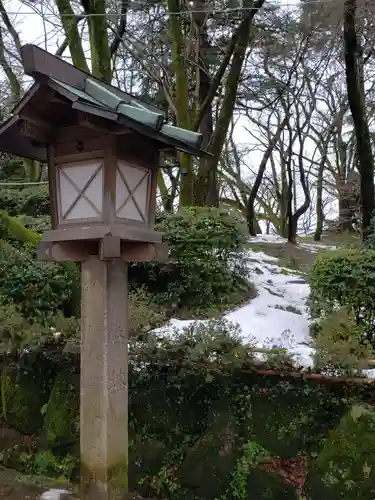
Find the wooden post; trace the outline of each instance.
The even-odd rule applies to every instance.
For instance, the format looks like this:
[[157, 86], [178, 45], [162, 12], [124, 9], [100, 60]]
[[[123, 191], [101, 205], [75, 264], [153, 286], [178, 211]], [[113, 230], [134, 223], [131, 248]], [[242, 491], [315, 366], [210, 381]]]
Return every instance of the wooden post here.
[[81, 500], [124, 500], [128, 491], [128, 357], [127, 264], [120, 260], [102, 261], [96, 256], [82, 263], [81, 349]]

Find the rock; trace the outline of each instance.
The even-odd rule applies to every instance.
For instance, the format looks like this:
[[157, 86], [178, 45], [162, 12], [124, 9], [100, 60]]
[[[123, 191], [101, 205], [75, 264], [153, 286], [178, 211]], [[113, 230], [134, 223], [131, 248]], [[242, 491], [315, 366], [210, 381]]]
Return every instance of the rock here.
[[15, 430], [14, 429], [6, 428], [0, 428], [0, 452], [12, 447], [20, 443], [23, 439], [23, 435]]
[[312, 467], [310, 468], [306, 483], [306, 493], [309, 498], [323, 498], [328, 500], [342, 498], [346, 500], [366, 499], [375, 498], [375, 457], [373, 452], [375, 444], [375, 411], [372, 405], [359, 404], [352, 407], [342, 418], [339, 424], [329, 435], [325, 441]]
[[8, 498], [9, 495], [13, 492], [13, 488], [11, 486], [7, 486], [7, 485], [3, 487], [0, 487], [0, 497]]
[[77, 423], [79, 418], [79, 375], [72, 373], [71, 369], [66, 369], [59, 373], [55, 380], [54, 384], [46, 409], [45, 420], [44, 425], [46, 433], [47, 441], [49, 447], [60, 447], [64, 450], [66, 446], [78, 442], [78, 427]]
[[188, 491], [194, 491], [196, 498], [218, 498], [229, 486], [231, 478], [231, 472], [235, 469], [238, 452], [239, 443], [236, 420], [228, 408], [228, 402], [224, 396], [223, 399], [218, 401], [211, 409], [212, 413], [212, 419], [210, 424], [199, 440], [194, 443], [186, 452], [185, 457], [178, 472], [180, 484], [184, 485]]
[[42, 494], [40, 498], [40, 500], [67, 500], [70, 498], [72, 498], [70, 492], [66, 490], [58, 489], [50, 489]]
[[41, 411], [42, 406], [46, 403], [48, 396], [44, 387], [44, 381], [39, 378], [31, 370], [20, 372], [13, 368], [7, 367], [2, 373], [1, 396], [5, 410], [4, 420], [9, 427], [13, 428], [27, 435], [37, 434], [43, 425], [43, 417]]

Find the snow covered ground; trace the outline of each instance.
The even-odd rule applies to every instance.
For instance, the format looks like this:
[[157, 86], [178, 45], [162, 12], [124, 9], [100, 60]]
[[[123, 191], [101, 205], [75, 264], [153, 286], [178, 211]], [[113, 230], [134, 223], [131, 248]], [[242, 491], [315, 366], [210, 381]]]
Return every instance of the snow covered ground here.
[[[309, 334], [309, 317], [306, 303], [309, 293], [309, 286], [305, 281], [303, 275], [294, 273], [289, 269], [284, 268], [279, 265], [279, 259], [258, 251], [248, 250], [246, 257], [247, 263], [249, 280], [255, 285], [258, 295], [247, 304], [225, 315], [225, 319], [238, 325], [241, 329], [243, 341], [261, 348], [279, 347], [287, 350], [302, 368], [307, 368], [313, 365], [313, 351]], [[159, 335], [169, 335], [190, 325], [195, 322], [203, 322], [192, 320], [180, 320], [172, 319], [167, 325], [154, 331]], [[251, 243], [273, 244], [280, 243], [287, 243], [285, 239], [275, 235], [263, 235], [250, 239]], [[315, 253], [320, 249], [333, 250], [337, 248], [317, 243], [312, 244], [301, 244], [306, 250]], [[375, 369], [362, 370], [363, 375], [375, 379]]]
[[[239, 325], [241, 329], [244, 342], [254, 343], [259, 347], [282, 347], [295, 356], [295, 360], [302, 366], [311, 366], [313, 352], [309, 345], [309, 328], [308, 311], [305, 304], [309, 293], [309, 287], [301, 275], [291, 274], [291, 270], [283, 268], [278, 264], [278, 259], [262, 253], [249, 250], [247, 255], [248, 261], [248, 277], [257, 289], [257, 297], [253, 299], [247, 304], [225, 315], [225, 319]], [[157, 330], [158, 334], [168, 334], [177, 329], [182, 329], [191, 324], [193, 320], [171, 320], [167, 325]]]
[[[257, 235], [259, 236], [249, 238], [249, 242], [254, 243], [279, 244], [283, 244], [287, 243], [287, 239], [275, 234], [271, 234], [269, 235]], [[304, 243], [302, 242], [298, 244], [302, 248], [306, 249], [312, 253], [316, 253], [322, 249], [331, 250], [335, 250], [338, 248], [335, 246], [331, 246], [320, 243]]]

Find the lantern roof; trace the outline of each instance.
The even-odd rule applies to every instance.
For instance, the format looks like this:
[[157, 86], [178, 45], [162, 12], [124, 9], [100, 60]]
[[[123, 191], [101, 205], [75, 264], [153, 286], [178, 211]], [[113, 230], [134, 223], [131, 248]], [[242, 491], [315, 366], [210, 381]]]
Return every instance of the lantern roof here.
[[[201, 156], [210, 154], [201, 149], [202, 134], [184, 129], [167, 123], [165, 113], [156, 107], [96, 78], [89, 74], [34, 45], [29, 44], [22, 46], [21, 51], [25, 73], [34, 78], [35, 82], [12, 111], [12, 116], [0, 126], [0, 150], [19, 156], [43, 161], [47, 161], [47, 147], [53, 140], [53, 130], [62, 126], [62, 117], [66, 117], [66, 108], [71, 116], [80, 112], [116, 126], [146, 136], [155, 142], [158, 149], [172, 149], [196, 156]], [[39, 125], [38, 130], [40, 140], [25, 132], [25, 124], [30, 130], [30, 123]], [[61, 113], [61, 106], [64, 102], [65, 113]], [[45, 110], [41, 117], [39, 109]], [[56, 100], [56, 95], [61, 98], [60, 102]]]

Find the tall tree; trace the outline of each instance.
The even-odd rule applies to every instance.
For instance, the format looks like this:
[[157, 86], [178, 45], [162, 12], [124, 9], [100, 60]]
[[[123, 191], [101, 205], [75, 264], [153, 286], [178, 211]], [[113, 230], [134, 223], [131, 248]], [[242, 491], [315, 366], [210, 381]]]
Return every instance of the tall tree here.
[[370, 230], [371, 218], [375, 207], [374, 176], [374, 160], [372, 152], [371, 142], [368, 122], [365, 105], [364, 79], [363, 72], [363, 52], [357, 31], [356, 22], [357, 5], [356, 0], [346, 0], [345, 4], [344, 19], [344, 38], [345, 60], [345, 68], [348, 99], [351, 113], [353, 118], [356, 140], [358, 163], [360, 174], [361, 197], [362, 211], [362, 238], [366, 239]]
[[[266, 0], [246, 0], [241, 20], [234, 30], [226, 45], [223, 56], [214, 75], [209, 75], [210, 85], [206, 86], [208, 78], [199, 79], [199, 86], [205, 86], [197, 91], [198, 99], [191, 107], [191, 100], [195, 98], [190, 94], [188, 85], [189, 77], [188, 67], [184, 53], [186, 49], [186, 39], [183, 35], [183, 27], [180, 0], [168, 0], [168, 7], [170, 14], [170, 33], [172, 40], [172, 64], [176, 85], [175, 105], [178, 125], [187, 128], [200, 129], [221, 85], [223, 85], [224, 93], [220, 100], [218, 116], [213, 133], [209, 140], [208, 149], [211, 155], [201, 162], [197, 174], [195, 174], [191, 158], [181, 153], [180, 162], [185, 174], [182, 178], [180, 193], [180, 205], [218, 205], [217, 170], [221, 154], [230, 125], [234, 110], [238, 88], [247, 50], [251, 37], [251, 30], [254, 17], [264, 4]], [[192, 11], [203, 10], [204, 1], [190, 2]], [[195, 18], [201, 34], [205, 30], [204, 21]], [[195, 121], [191, 120], [194, 110], [198, 110]], [[198, 46], [201, 40], [198, 36], [197, 40]], [[196, 61], [201, 65], [203, 61]], [[198, 54], [202, 55], [201, 49]]]

